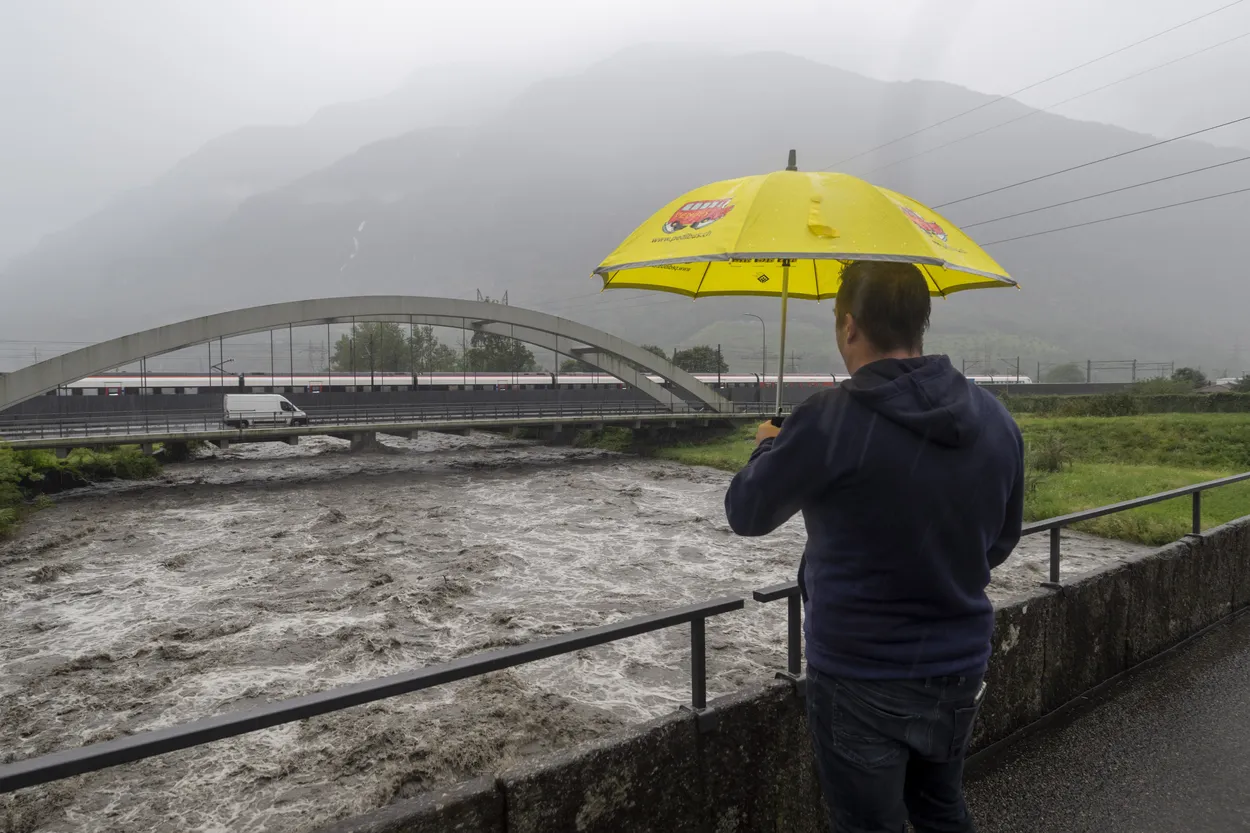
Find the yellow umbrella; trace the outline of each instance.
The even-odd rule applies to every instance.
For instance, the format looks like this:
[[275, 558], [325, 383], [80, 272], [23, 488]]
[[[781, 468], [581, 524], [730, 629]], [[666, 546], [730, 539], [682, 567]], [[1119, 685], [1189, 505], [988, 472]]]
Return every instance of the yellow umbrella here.
[[842, 173], [798, 172], [792, 149], [787, 170], [708, 184], [680, 196], [643, 223], [594, 270], [606, 288], [659, 290], [697, 297], [735, 295], [780, 296], [782, 305], [777, 404], [780, 410], [784, 367], [787, 303], [790, 297], [818, 300], [836, 296], [844, 266], [860, 259], [915, 263], [930, 282], [931, 294], [944, 296], [961, 290], [1016, 285], [1004, 269], [948, 220], [911, 198]]

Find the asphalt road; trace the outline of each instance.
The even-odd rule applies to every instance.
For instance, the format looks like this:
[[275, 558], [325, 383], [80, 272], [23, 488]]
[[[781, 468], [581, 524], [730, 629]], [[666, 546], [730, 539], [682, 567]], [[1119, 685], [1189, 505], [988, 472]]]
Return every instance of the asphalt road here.
[[1250, 612], [1222, 624], [1137, 671], [1037, 733], [1017, 743], [999, 757], [970, 763], [966, 786], [969, 803], [981, 833], [1230, 833], [1250, 830], [1250, 616]]

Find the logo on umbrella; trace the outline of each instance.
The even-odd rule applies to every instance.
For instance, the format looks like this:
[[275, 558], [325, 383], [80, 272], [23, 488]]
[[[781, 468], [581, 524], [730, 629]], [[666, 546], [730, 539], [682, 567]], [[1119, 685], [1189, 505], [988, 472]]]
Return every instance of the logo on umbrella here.
[[934, 221], [925, 220], [922, 216], [910, 208], [905, 206], [899, 206], [903, 213], [918, 227], [925, 232], [945, 244], [948, 238], [947, 234], [941, 225]]
[[688, 227], [697, 231], [711, 224], [727, 215], [734, 208], [732, 198], [689, 202], [681, 206], [662, 227], [663, 231], [667, 234], [672, 234]]

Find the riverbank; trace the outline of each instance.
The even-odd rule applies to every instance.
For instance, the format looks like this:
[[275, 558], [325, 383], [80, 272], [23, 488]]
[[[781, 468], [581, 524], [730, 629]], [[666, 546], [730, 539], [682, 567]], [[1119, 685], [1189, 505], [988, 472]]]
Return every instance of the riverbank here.
[[[1071, 418], [1016, 417], [1028, 448], [1030, 470], [1024, 515], [1032, 522], [1250, 470], [1250, 414], [1160, 414], [1129, 417]], [[1079, 524], [1075, 528], [1088, 534], [1154, 546], [1175, 541], [1191, 530], [1191, 507], [1188, 499], [1167, 502]], [[689, 442], [650, 451], [656, 458], [733, 472], [744, 466], [754, 447], [755, 425], [746, 425], [717, 440]], [[1217, 489], [1203, 496], [1203, 528], [1216, 526], [1247, 514], [1250, 503], [1250, 482]]]
[[12, 535], [22, 521], [32, 512], [48, 506], [47, 496], [94, 483], [116, 480], [139, 480], [153, 477], [160, 472], [159, 463], [133, 446], [122, 446], [110, 451], [74, 450], [64, 459], [59, 459], [50, 451], [15, 451], [0, 444], [0, 541]]

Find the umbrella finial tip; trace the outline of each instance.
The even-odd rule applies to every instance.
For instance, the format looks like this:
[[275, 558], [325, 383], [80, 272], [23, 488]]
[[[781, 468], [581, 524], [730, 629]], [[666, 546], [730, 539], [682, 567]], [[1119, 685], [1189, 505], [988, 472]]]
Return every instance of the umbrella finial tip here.
[[788, 157], [787, 171], [797, 171], [797, 155], [795, 149], [790, 149]]

